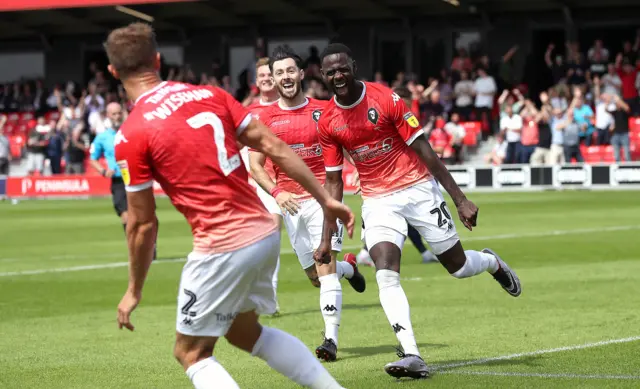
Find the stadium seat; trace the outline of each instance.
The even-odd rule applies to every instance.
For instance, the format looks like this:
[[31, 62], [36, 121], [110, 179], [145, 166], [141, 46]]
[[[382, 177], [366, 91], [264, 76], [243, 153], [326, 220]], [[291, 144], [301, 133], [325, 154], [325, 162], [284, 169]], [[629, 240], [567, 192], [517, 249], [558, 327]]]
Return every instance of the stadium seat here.
[[7, 123], [13, 124], [17, 124], [18, 123], [20, 119], [20, 115], [17, 113], [9, 113], [7, 117]]
[[29, 122], [30, 121], [35, 119], [34, 114], [31, 112], [24, 112], [20, 114], [20, 120], [19, 118], [20, 123], [24, 124], [28, 124]]
[[60, 119], [60, 115], [59, 111], [51, 111], [46, 114], [45, 117], [47, 121], [53, 120], [57, 120], [56, 121]]
[[15, 128], [15, 126], [11, 123], [7, 123], [4, 128], [5, 134], [9, 136], [14, 134]]
[[629, 119], [629, 128], [631, 133], [640, 133], [640, 118], [638, 117], [633, 117]]

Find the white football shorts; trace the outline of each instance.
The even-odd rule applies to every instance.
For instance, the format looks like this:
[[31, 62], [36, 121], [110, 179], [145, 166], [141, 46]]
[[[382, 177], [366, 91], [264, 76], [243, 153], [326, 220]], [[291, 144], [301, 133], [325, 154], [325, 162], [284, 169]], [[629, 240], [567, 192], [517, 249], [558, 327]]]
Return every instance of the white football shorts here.
[[382, 197], [364, 199], [362, 208], [363, 227], [363, 240], [369, 250], [379, 242], [392, 242], [402, 249], [407, 232], [409, 223], [416, 229], [429, 245], [434, 254], [438, 255], [444, 253], [456, 244], [459, 239], [451, 213], [435, 180], [418, 183], [410, 187]]
[[178, 297], [176, 331], [184, 335], [195, 336], [222, 337], [227, 333], [237, 314], [254, 310], [259, 314], [273, 314], [276, 309], [276, 298], [272, 280], [280, 250], [280, 235], [278, 231], [261, 240], [241, 249], [229, 253], [210, 254], [190, 253], [182, 272]]
[[[319, 203], [314, 199], [300, 201], [300, 209], [296, 215], [290, 215], [287, 211], [283, 216], [286, 229], [294, 251], [303, 269], [307, 269], [316, 264], [313, 258], [313, 253], [319, 246], [321, 242], [324, 221], [324, 217], [322, 209]], [[343, 235], [344, 231], [342, 222], [338, 219], [338, 231], [332, 238], [332, 250], [338, 252], [342, 250]]]

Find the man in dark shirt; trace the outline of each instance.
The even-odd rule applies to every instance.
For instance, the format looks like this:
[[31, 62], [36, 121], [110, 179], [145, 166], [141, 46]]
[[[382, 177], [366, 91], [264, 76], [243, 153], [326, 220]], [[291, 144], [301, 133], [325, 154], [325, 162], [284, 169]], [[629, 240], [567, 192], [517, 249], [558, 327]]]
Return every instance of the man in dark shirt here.
[[630, 108], [628, 104], [618, 96], [614, 95], [615, 109], [609, 111], [612, 115], [614, 119], [614, 126], [613, 133], [611, 137], [611, 144], [614, 149], [615, 158], [617, 162], [621, 162], [620, 155], [620, 149], [622, 149], [624, 156], [624, 160], [627, 162], [631, 161], [630, 149], [629, 126], [629, 116]]
[[30, 131], [27, 143], [27, 162], [29, 175], [37, 172], [42, 175], [44, 168], [44, 162], [47, 150], [50, 127], [45, 124], [44, 117], [39, 117], [35, 128]]

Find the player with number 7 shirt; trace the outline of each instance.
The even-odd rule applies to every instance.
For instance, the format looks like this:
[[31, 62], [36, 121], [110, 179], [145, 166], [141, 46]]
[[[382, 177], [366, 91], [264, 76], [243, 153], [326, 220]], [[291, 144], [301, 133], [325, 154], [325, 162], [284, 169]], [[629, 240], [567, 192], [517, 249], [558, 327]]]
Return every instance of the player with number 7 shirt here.
[[111, 74], [122, 82], [128, 96], [136, 104], [116, 137], [115, 152], [125, 182], [129, 207], [127, 234], [129, 250], [129, 286], [118, 307], [118, 323], [120, 328], [134, 329], [129, 316], [141, 300], [143, 286], [152, 260], [156, 224], [153, 182], [157, 181], [178, 211], [184, 215], [191, 227], [193, 235], [193, 248], [182, 271], [178, 300], [174, 354], [183, 367], [195, 388], [238, 388], [237, 383], [212, 355], [218, 338], [224, 335], [231, 344], [264, 360], [273, 368], [302, 386], [318, 389], [342, 388], [297, 338], [276, 329], [260, 326], [257, 315], [273, 313], [276, 305], [275, 294], [271, 282], [280, 248], [280, 231], [248, 182], [248, 174], [242, 163], [238, 143], [260, 150], [317, 199], [325, 214], [333, 220], [333, 229], [337, 229], [336, 219], [342, 220], [351, 235], [355, 217], [345, 205], [331, 198], [304, 163], [286, 144], [275, 137], [267, 127], [252, 118], [250, 113], [221, 88], [162, 81], [158, 74], [161, 62], [153, 29], [145, 23], [135, 23], [110, 32], [105, 45]]
[[[325, 187], [337, 201], [343, 197], [342, 169], [343, 165], [343, 148], [350, 154], [359, 173], [362, 192], [363, 239], [375, 264], [380, 302], [401, 347], [398, 351], [399, 361], [387, 364], [384, 370], [393, 377], [425, 378], [429, 376], [429, 370], [421, 356], [413, 331], [408, 300], [400, 284], [400, 258], [409, 223], [419, 231], [446, 270], [455, 278], [468, 278], [488, 271], [507, 293], [515, 297], [521, 294], [520, 282], [514, 271], [490, 248], [479, 251], [463, 250], [450, 213], [438, 185], [438, 180], [451, 196], [457, 208], [460, 219], [469, 230], [476, 226], [478, 208], [466, 197], [430, 146], [416, 118], [399, 96], [388, 88], [375, 83], [363, 82], [356, 79], [356, 65], [349, 48], [342, 44], [332, 42], [321, 55], [323, 79], [335, 95], [318, 122], [318, 131], [327, 173]], [[315, 255], [320, 259], [328, 254], [332, 229], [331, 220], [326, 219], [322, 242]]]

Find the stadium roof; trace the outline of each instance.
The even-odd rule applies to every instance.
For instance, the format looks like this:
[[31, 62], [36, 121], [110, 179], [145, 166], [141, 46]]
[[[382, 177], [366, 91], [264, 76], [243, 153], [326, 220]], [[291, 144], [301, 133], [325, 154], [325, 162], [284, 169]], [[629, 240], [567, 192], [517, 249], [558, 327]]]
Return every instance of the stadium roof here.
[[[476, 18], [517, 12], [572, 11], [594, 11], [616, 9], [623, 12], [633, 6], [638, 9], [638, 0], [343, 0], [202, 0], [189, 2], [128, 5], [132, 9], [152, 17], [155, 29], [183, 31], [204, 29], [269, 25], [329, 24], [357, 20], [379, 20], [402, 19], [422, 24], [430, 18], [438, 16], [450, 18], [455, 15]], [[96, 7], [49, 9], [6, 12], [0, 13], [0, 39], [29, 38], [65, 35], [98, 34], [135, 20], [132, 16], [117, 10], [112, 6]], [[124, 0], [119, 3], [136, 3], [131, 0]], [[113, 1], [103, 0], [105, 4], [113, 4]], [[38, 0], [43, 3], [50, 0]], [[99, 2], [92, 0], [92, 4]]]

